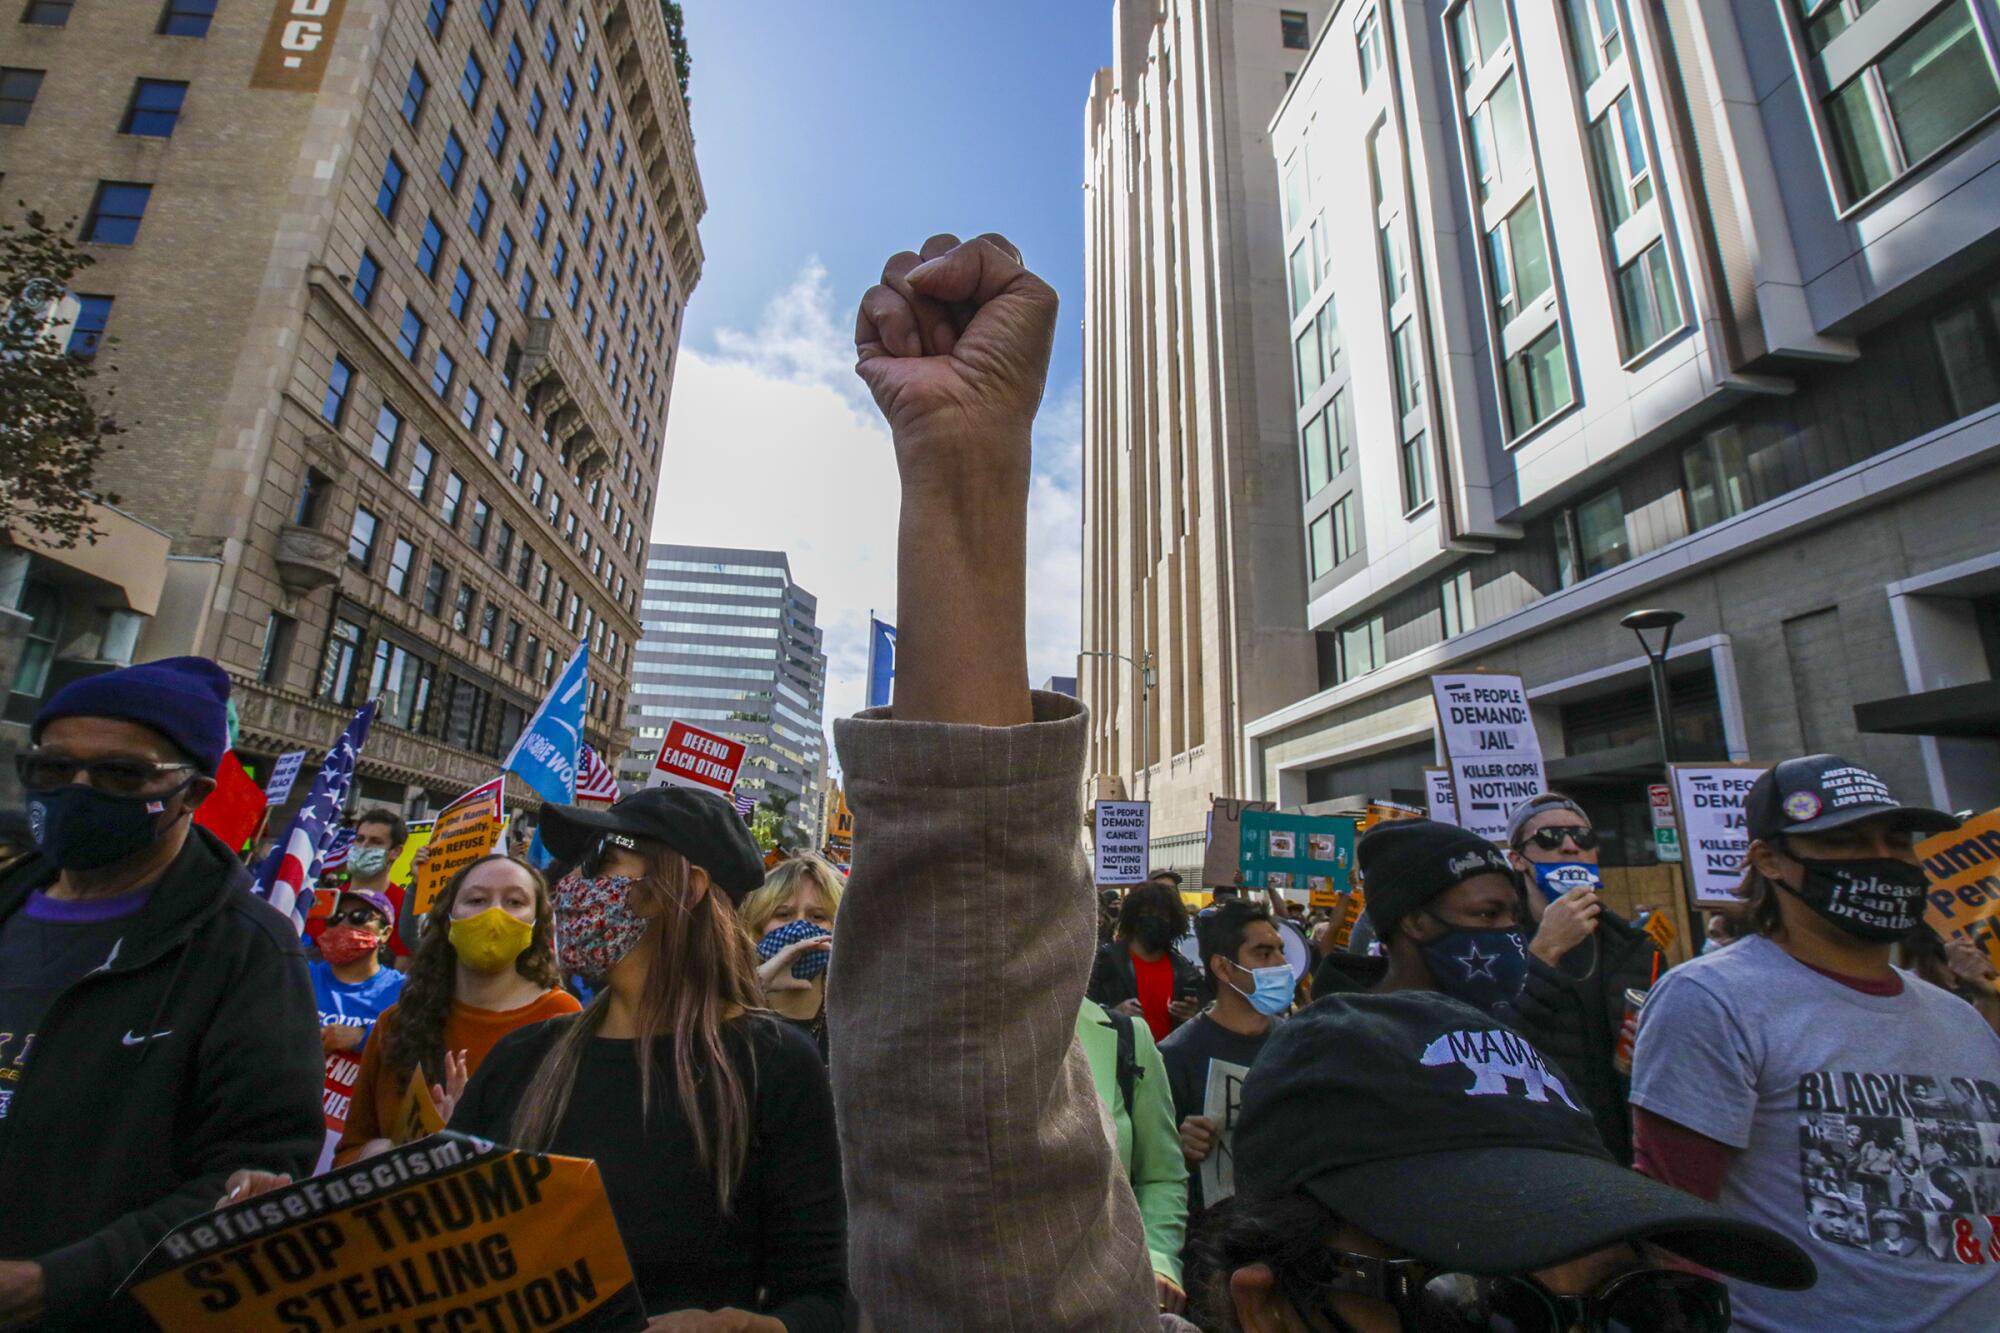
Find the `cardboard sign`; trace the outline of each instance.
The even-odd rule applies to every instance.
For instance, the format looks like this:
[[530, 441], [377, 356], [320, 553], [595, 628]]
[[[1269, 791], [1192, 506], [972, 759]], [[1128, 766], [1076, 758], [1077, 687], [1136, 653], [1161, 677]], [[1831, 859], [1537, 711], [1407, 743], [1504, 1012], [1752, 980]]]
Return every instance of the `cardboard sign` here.
[[396, 1144], [410, 1143], [442, 1131], [445, 1127], [445, 1122], [434, 1101], [420, 1069], [415, 1069], [399, 1103], [397, 1115], [390, 1137]]
[[1238, 882], [1249, 888], [1304, 889], [1311, 893], [1341, 892], [1350, 888], [1356, 838], [1356, 820], [1343, 818], [1284, 814], [1266, 811], [1246, 811], [1242, 814]]
[[405, 905], [405, 917], [417, 922], [427, 915], [438, 894], [458, 871], [489, 854], [498, 842], [503, 824], [502, 803], [504, 779], [498, 776], [462, 795], [436, 816], [426, 843], [430, 850], [424, 864], [418, 867], [410, 901]]
[[1246, 811], [1275, 811], [1275, 803], [1268, 801], [1250, 801], [1217, 796], [1212, 802], [1201, 880], [1202, 887], [1239, 884], [1241, 817]]
[[1353, 929], [1365, 910], [1365, 898], [1362, 890], [1355, 889], [1342, 896], [1344, 900], [1331, 920], [1336, 924], [1331, 939], [1332, 948], [1336, 951], [1344, 951], [1351, 940]]
[[427, 819], [407, 822], [408, 838], [401, 852], [390, 867], [389, 876], [392, 883], [406, 883], [410, 881], [415, 855], [428, 844], [436, 821]]
[[252, 88], [311, 93], [319, 91], [343, 15], [345, 0], [275, 0], [264, 41], [249, 83]]
[[344, 1132], [345, 1122], [350, 1113], [353, 1092], [361, 1067], [359, 1058], [344, 1052], [333, 1052], [325, 1056], [325, 1079], [323, 1087], [323, 1115], [325, 1126], [325, 1136], [315, 1173], [322, 1172], [331, 1165], [334, 1149]]
[[1427, 786], [1427, 800], [1430, 818], [1435, 821], [1456, 825], [1459, 821], [1451, 774], [1448, 768], [1428, 768], [1424, 770]]
[[1094, 807], [1095, 833], [1094, 884], [1099, 885], [1124, 885], [1142, 883], [1149, 874], [1150, 844], [1150, 806], [1149, 802], [1097, 801]]
[[163, 1328], [179, 1331], [294, 1329], [643, 1329], [647, 1318], [595, 1162], [521, 1152], [448, 1132], [197, 1218], [170, 1231], [128, 1281], [130, 1293]]
[[1919, 841], [1916, 850], [1932, 887], [1924, 917], [1943, 939], [1966, 938], [1979, 945], [1996, 966], [2000, 964], [2000, 898], [2000, 808], [1968, 820], [1958, 829]]
[[1439, 726], [1447, 756], [1459, 825], [1494, 842], [1505, 844], [1509, 816], [1519, 805], [1547, 788], [1543, 759], [1525, 688], [1519, 677], [1484, 674], [1431, 676]]
[[1671, 912], [1657, 908], [1648, 915], [1642, 927], [1643, 932], [1652, 939], [1662, 953], [1669, 953], [1677, 933]]
[[1218, 1059], [1210, 1059], [1204, 1098], [1204, 1115], [1217, 1126], [1214, 1146], [1200, 1166], [1204, 1207], [1211, 1207], [1234, 1194], [1233, 1132], [1240, 1112], [1242, 1084], [1248, 1073], [1247, 1067]]
[[1676, 820], [1693, 901], [1698, 907], [1726, 906], [1736, 903], [1744, 874], [1744, 858], [1750, 841], [1743, 814], [1744, 800], [1755, 781], [1766, 771], [1761, 765], [1670, 765], [1677, 811]]
[[265, 788], [266, 798], [271, 806], [280, 805], [286, 801], [301, 771], [307, 752], [302, 749], [281, 754], [275, 762]]
[[743, 742], [700, 729], [679, 721], [670, 724], [646, 786], [673, 785], [714, 792], [727, 797], [733, 789], [746, 752]]
[[1364, 834], [1379, 823], [1426, 818], [1423, 810], [1391, 801], [1369, 801], [1364, 815], [1357, 825], [1357, 832]]

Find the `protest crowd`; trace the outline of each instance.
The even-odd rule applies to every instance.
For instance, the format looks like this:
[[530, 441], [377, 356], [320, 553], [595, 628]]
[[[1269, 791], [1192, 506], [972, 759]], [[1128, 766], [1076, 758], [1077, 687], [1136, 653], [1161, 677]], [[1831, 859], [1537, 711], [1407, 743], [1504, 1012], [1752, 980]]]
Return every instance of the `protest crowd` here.
[[[1680, 965], [1598, 893], [1598, 835], [1582, 805], [1549, 791], [1513, 810], [1503, 845], [1441, 819], [1375, 822], [1353, 850], [1366, 908], [1357, 922], [1314, 917], [1264, 887], [1223, 884], [1193, 913], [1178, 872], [1108, 891], [1092, 885], [1081, 839], [1086, 718], [1075, 699], [1028, 690], [1024, 613], [1030, 442], [1055, 330], [1056, 297], [1002, 237], [936, 237], [891, 259], [857, 317], [858, 371], [891, 427], [902, 489], [896, 701], [836, 724], [855, 823], [851, 875], [812, 855], [768, 867], [737, 809], [715, 793], [663, 784], [602, 805], [554, 801], [420, 895], [402, 814], [361, 809], [338, 877], [324, 875], [330, 824], [245, 856], [196, 820], [228, 751], [228, 677], [205, 659], [160, 660], [72, 682], [48, 698], [18, 765], [29, 799], [0, 860], [0, 1328], [640, 1328], [715, 1333], [962, 1329], [1515, 1333], [2000, 1328], [2000, 1000], [1983, 951], [1923, 923], [1929, 885], [1914, 845], [1958, 820], [1896, 799], [1874, 774], [1831, 754], [1784, 759], [1748, 791], [1743, 895]], [[569, 1242], [589, 1259], [540, 1272], [528, 1256]], [[371, 1268], [342, 1258], [367, 1236], [383, 1251]], [[268, 1324], [243, 1313], [288, 1286]]]

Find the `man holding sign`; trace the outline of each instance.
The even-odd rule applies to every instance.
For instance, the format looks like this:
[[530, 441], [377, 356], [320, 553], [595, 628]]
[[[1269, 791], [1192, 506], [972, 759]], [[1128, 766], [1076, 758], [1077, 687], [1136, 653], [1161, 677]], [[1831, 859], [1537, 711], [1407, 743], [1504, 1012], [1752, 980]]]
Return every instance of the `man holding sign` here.
[[[1738, 1328], [1756, 1330], [1856, 1327], [1858, 1311], [1877, 1312], [1860, 1323], [1911, 1329], [2000, 1329], [2000, 1225], [1965, 1183], [2000, 1139], [2000, 1039], [1961, 1001], [1891, 966], [1891, 949], [1921, 922], [1929, 885], [1913, 845], [1918, 835], [1954, 828], [1951, 815], [1898, 803], [1878, 775], [1836, 755], [1788, 759], [1755, 780], [1742, 805], [1748, 843], [1743, 913], [1751, 933], [1734, 945], [1677, 967], [1655, 987], [1642, 1012], [1632, 1083], [1635, 1154], [1641, 1171], [1720, 1203], [1735, 1215], [1791, 1236], [1819, 1264], [1820, 1282], [1812, 1292], [1780, 1298], [1740, 1282], [1730, 1284]], [[1894, 1227], [1882, 1219], [1885, 1208], [1903, 1214]]]

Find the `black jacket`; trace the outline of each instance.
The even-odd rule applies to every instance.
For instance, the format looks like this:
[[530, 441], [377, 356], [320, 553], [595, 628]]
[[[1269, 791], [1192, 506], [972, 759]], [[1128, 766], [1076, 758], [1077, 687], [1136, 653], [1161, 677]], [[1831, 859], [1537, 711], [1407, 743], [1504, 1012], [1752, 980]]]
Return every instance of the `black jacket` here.
[[[324, 1064], [316, 1006], [301, 942], [291, 920], [248, 893], [248, 873], [220, 841], [198, 826], [103, 964], [52, 1000], [0, 1128], [0, 1258], [39, 1260], [45, 1270], [47, 1327], [121, 1328], [142, 1318], [128, 1300], [109, 1310], [104, 1303], [168, 1229], [212, 1209], [230, 1173], [242, 1167], [305, 1176], [324, 1143]], [[37, 855], [0, 876], [0, 922], [19, 910], [30, 891], [53, 880], [55, 867]]]
[[1528, 975], [1518, 1003], [1518, 1029], [1568, 1074], [1570, 1090], [1593, 1115], [1608, 1150], [1629, 1166], [1632, 1156], [1629, 1104], [1629, 1077], [1617, 1071], [1612, 1058], [1623, 1019], [1626, 989], [1648, 990], [1653, 981], [1657, 950], [1649, 936], [1607, 909], [1601, 912], [1594, 938], [1579, 945], [1553, 969], [1531, 954]]
[[[1113, 1008], [1125, 1001], [1137, 998], [1136, 977], [1128, 943], [1115, 938], [1098, 946], [1087, 990], [1089, 1000]], [[1173, 983], [1171, 999], [1200, 997], [1204, 990], [1204, 979], [1200, 970], [1175, 948], [1169, 948], [1165, 955], [1172, 967]]]

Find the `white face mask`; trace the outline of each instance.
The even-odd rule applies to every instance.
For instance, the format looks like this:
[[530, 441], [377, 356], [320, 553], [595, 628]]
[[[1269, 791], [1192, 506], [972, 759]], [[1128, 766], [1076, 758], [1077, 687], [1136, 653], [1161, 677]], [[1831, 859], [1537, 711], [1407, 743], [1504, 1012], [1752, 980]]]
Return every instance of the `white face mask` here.
[[348, 859], [351, 876], [369, 877], [380, 873], [387, 869], [390, 863], [388, 848], [375, 847], [355, 847], [350, 850]]

